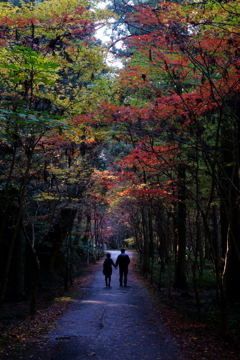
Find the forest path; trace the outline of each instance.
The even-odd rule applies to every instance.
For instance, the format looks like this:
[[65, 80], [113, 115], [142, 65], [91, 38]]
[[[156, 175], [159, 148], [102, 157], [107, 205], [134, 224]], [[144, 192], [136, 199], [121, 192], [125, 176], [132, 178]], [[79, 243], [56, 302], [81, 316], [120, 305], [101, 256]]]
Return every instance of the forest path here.
[[[100, 261], [95, 268], [94, 272], [89, 276], [83, 292], [68, 308], [64, 315], [60, 317], [55, 328], [47, 334], [48, 341], [38, 354], [34, 353], [20, 358], [26, 360], [79, 360], [88, 358], [102, 360], [108, 359], [117, 360], [175, 360], [186, 359], [163, 324], [158, 321], [152, 301], [131, 269], [129, 264], [128, 287], [119, 287], [118, 270], [113, 269], [111, 287], [106, 287], [102, 270], [102, 261]], [[113, 260], [115, 261], [120, 251], [110, 251]], [[127, 251], [131, 259], [133, 254]]]

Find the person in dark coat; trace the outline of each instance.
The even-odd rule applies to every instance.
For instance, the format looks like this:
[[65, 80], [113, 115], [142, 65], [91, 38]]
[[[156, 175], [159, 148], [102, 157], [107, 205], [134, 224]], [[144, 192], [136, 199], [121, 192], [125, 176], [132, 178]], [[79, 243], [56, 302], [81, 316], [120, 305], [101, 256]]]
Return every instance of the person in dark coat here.
[[127, 286], [127, 282], [128, 266], [130, 262], [130, 260], [129, 256], [125, 253], [125, 249], [121, 249], [121, 254], [117, 256], [116, 266], [120, 265], [119, 266], [119, 278], [120, 286], [124, 285], [123, 284], [123, 280], [124, 280], [124, 284], [125, 288]]
[[111, 260], [111, 255], [109, 252], [106, 256], [106, 259], [104, 260], [103, 267], [103, 273], [105, 276], [106, 287], [107, 286], [109, 286], [110, 287], [112, 271], [112, 267], [113, 265], [116, 269], [116, 266], [112, 259]]

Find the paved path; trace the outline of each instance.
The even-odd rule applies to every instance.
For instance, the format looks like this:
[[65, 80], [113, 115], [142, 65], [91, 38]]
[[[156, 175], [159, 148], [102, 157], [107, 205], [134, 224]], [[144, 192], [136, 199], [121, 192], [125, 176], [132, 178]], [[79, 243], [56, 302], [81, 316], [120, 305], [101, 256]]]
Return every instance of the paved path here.
[[[67, 311], [59, 320], [56, 327], [48, 336], [49, 339], [44, 349], [37, 355], [27, 357], [23, 360], [77, 360], [88, 359], [105, 360], [109, 359], [114, 360], [174, 360], [187, 359], [181, 352], [163, 324], [157, 322], [154, 316], [154, 308], [149, 297], [131, 270], [131, 263], [129, 267], [128, 287], [119, 287], [118, 274], [118, 270], [113, 269], [111, 288], [105, 286], [104, 277], [102, 274], [102, 260], [91, 277], [83, 295], [73, 303], [69, 307]], [[111, 251], [113, 261], [115, 261], [119, 251]]]

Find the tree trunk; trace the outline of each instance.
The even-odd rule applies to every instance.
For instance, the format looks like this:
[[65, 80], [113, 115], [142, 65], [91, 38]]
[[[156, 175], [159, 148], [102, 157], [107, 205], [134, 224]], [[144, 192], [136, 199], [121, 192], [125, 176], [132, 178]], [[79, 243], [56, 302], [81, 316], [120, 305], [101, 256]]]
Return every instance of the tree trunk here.
[[36, 305], [38, 290], [39, 281], [40, 277], [40, 264], [37, 253], [36, 253], [35, 249], [34, 249], [31, 247], [33, 255], [35, 267], [35, 273], [33, 287], [31, 300], [30, 305], [30, 315], [34, 315], [36, 312]]
[[[212, 233], [209, 227], [206, 214], [202, 213], [202, 216], [206, 233], [213, 262], [215, 270], [216, 280], [219, 291], [220, 299], [221, 322], [222, 324], [222, 334], [226, 337], [228, 334], [228, 323], [227, 308], [226, 283], [226, 272], [224, 273], [223, 271], [223, 277], [220, 270], [218, 266], [218, 262], [217, 257], [215, 253], [215, 248], [214, 248], [211, 235], [212, 235]], [[228, 261], [226, 258], [225, 265], [227, 269], [227, 267]]]
[[151, 261], [150, 266], [150, 281], [152, 284], [153, 280], [153, 276], [154, 258], [154, 248], [153, 231], [153, 222], [151, 210], [149, 210], [148, 213], [148, 223], [149, 241], [149, 256]]
[[183, 166], [179, 165], [179, 169], [178, 176], [179, 180], [178, 195], [178, 240], [177, 259], [175, 275], [174, 287], [181, 289], [186, 290], [187, 286], [186, 277], [186, 196], [185, 177], [186, 177], [184, 164]]
[[31, 161], [33, 154], [34, 150], [33, 148], [31, 152], [28, 156], [28, 159], [20, 191], [19, 198], [17, 215], [14, 224], [12, 234], [10, 241], [9, 249], [7, 257], [6, 265], [3, 278], [3, 282], [0, 297], [0, 313], [1, 315], [3, 305], [5, 298], [7, 290], [10, 269], [12, 258], [13, 251], [15, 243], [19, 229], [22, 215], [24, 207], [24, 201], [27, 183], [28, 178], [31, 165]]
[[146, 216], [143, 205], [142, 208], [142, 224], [143, 242], [143, 249], [142, 266], [142, 274], [145, 276], [147, 276], [148, 271], [149, 257], [149, 252], [147, 236]]
[[11, 162], [10, 168], [5, 187], [5, 191], [2, 200], [2, 214], [1, 218], [0, 235], [0, 244], [2, 243], [3, 237], [4, 231], [5, 233], [6, 224], [8, 220], [9, 213], [10, 197], [11, 199], [10, 192], [10, 186], [13, 172], [16, 160], [17, 145], [17, 141], [15, 141], [13, 147], [13, 154]]
[[[224, 129], [225, 133], [222, 136], [222, 170], [219, 175], [221, 180], [221, 217], [222, 241], [223, 257], [225, 260], [224, 276], [226, 280], [226, 288], [228, 297], [233, 300], [240, 300], [240, 288], [238, 285], [240, 282], [240, 243], [239, 239], [240, 227], [240, 205], [239, 201], [240, 187], [240, 127], [239, 122], [236, 122], [235, 128]], [[240, 114], [240, 106], [237, 105], [236, 113]], [[228, 126], [227, 119], [226, 122]]]
[[220, 232], [219, 225], [218, 206], [216, 205], [212, 205], [211, 210], [212, 229], [212, 235], [213, 247], [214, 247], [217, 259], [219, 269], [221, 266], [221, 257], [222, 253], [221, 249]]
[[70, 209], [66, 208], [67, 209], [62, 209], [61, 213], [60, 213], [58, 221], [55, 225], [54, 227], [54, 231], [48, 234], [48, 239], [49, 237], [52, 241], [54, 245], [54, 249], [49, 263], [49, 271], [50, 273], [54, 273], [54, 269], [56, 260], [61, 248], [62, 248], [63, 241], [65, 240], [72, 228], [73, 222], [77, 212], [77, 210]]
[[172, 294], [172, 285], [173, 281], [172, 276], [172, 271], [171, 260], [170, 256], [167, 256], [166, 259], [166, 263], [168, 270], [168, 297], [171, 298]]
[[17, 300], [21, 300], [25, 298], [26, 297], [25, 292], [25, 258], [26, 246], [25, 239], [23, 233], [21, 229], [20, 228], [17, 236], [15, 249], [14, 254], [14, 263], [15, 273], [14, 292], [14, 296]]

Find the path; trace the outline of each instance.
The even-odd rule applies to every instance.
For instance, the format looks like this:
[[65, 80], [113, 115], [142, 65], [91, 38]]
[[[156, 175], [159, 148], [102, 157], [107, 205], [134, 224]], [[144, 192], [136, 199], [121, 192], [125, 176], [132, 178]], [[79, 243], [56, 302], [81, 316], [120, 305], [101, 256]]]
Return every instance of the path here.
[[[181, 352], [163, 324], [157, 322], [154, 316], [154, 308], [149, 297], [131, 270], [131, 263], [129, 267], [128, 287], [120, 287], [118, 279], [118, 270], [113, 269], [113, 273], [111, 287], [105, 287], [104, 277], [101, 272], [102, 266], [102, 260], [97, 267], [83, 295], [73, 303], [69, 307], [67, 311], [59, 320], [56, 327], [48, 336], [48, 341], [44, 348], [38, 355], [24, 357], [24, 360], [76, 360], [89, 359], [104, 360], [108, 359], [115, 360], [175, 360], [186, 359]], [[115, 261], [119, 251], [111, 251], [113, 261]]]

